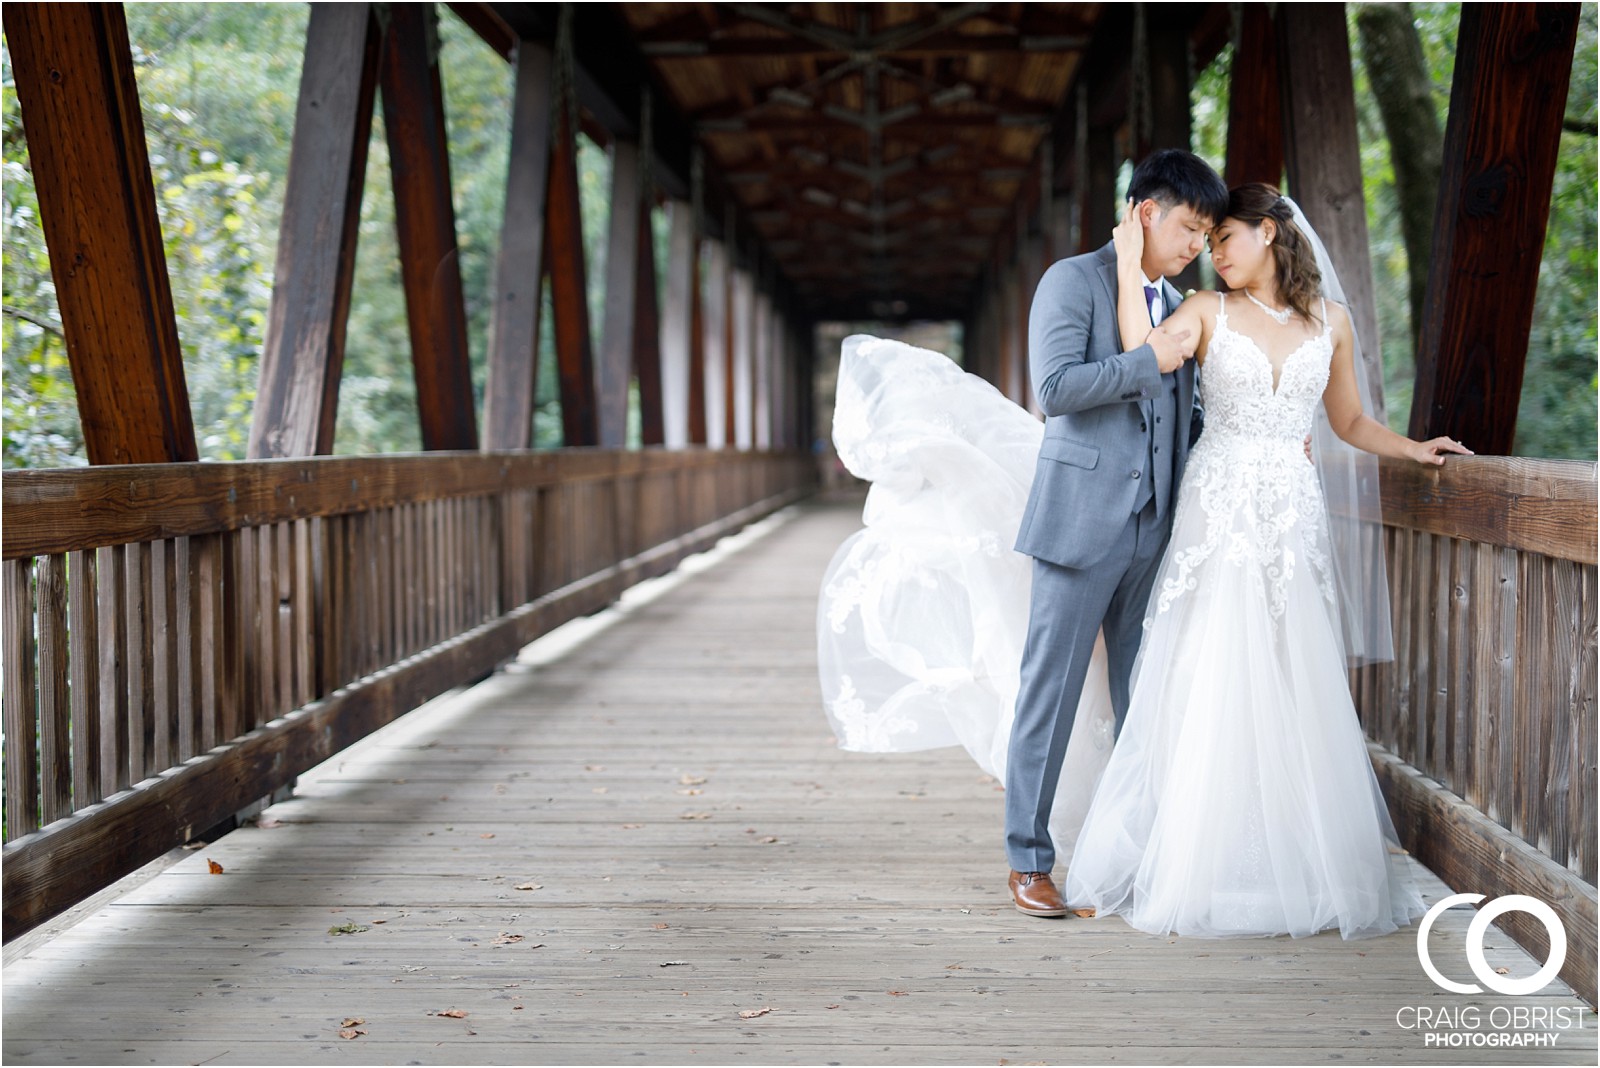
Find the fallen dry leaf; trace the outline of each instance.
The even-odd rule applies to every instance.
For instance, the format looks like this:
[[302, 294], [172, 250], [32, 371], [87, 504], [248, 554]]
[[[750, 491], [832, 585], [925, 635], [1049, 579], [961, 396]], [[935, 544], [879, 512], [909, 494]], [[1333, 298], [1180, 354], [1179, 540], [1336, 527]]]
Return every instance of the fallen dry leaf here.
[[765, 1015], [774, 1010], [770, 1007], [765, 1007], [760, 1009], [746, 1010], [740, 1010], [738, 1014], [741, 1019], [754, 1019]]
[[842, 1006], [839, 1004], [831, 1004], [824, 1007], [830, 1010], [839, 1008]]
[[625, 823], [621, 825], [622, 829], [630, 830], [635, 829], [639, 829], [644, 825], [637, 823]]
[[523, 941], [525, 936], [521, 934], [514, 934], [506, 932], [501, 932], [491, 942], [495, 945], [505, 945], [518, 943]]
[[588, 764], [584, 766], [584, 770], [590, 772], [597, 772], [605, 770], [605, 766], [597, 764]]
[[366, 1022], [364, 1018], [348, 1017], [342, 1020], [340, 1027], [347, 1028], [358, 1027]]
[[1095, 918], [1097, 914], [1095, 908], [1079, 908], [1071, 910], [1073, 915], [1082, 918]]
[[371, 929], [369, 926], [352, 922], [348, 922], [343, 924], [332, 926], [327, 930], [330, 935], [351, 935], [365, 932]]
[[664, 923], [657, 923], [653, 924], [653, 929], [660, 930], [669, 929], [670, 924], [662, 922]]
[[495, 833], [491, 832], [480, 833], [479, 837], [483, 839], [492, 839], [496, 837]]
[[216, 875], [224, 873], [224, 866], [210, 858], [206, 858], [210, 874]]
[[342, 1039], [351, 1040], [368, 1033], [365, 1029], [345, 1028], [338, 1031], [339, 1035]]
[[520, 1010], [524, 1009], [524, 1006], [520, 1004], [514, 1004], [512, 1007], [513, 1010]]
[[775, 836], [766, 836], [760, 839], [760, 841], [765, 844], [775, 844], [779, 842], [779, 838]]
[[1505, 967], [1500, 967], [1495, 969], [1496, 974], [1505, 975], [1509, 973], [1509, 969]]
[[679, 781], [681, 785], [688, 786], [696, 786], [705, 784], [708, 781], [706, 777], [700, 776], [696, 776], [685, 773], [681, 775]]
[[686, 796], [700, 796], [705, 792], [699, 788], [680, 788], [675, 793]]
[[907, 996], [908, 992], [899, 990], [891, 990], [887, 992], [889, 996], [897, 996], [895, 997]]
[[542, 885], [534, 882], [528, 882], [515, 885], [515, 889], [521, 891], [530, 891], [542, 889]]
[[706, 820], [712, 817], [710, 812], [687, 812], [679, 815], [680, 820]]
[[441, 1011], [435, 1014], [436, 1016], [458, 1019], [467, 1018], [469, 1014], [468, 1010], [452, 1009]]

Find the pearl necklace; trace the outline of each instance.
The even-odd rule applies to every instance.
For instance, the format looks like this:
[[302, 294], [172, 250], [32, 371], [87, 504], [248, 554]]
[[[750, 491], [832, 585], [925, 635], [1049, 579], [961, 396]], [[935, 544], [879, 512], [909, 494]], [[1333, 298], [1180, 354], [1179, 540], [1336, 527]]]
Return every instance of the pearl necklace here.
[[1258, 299], [1246, 288], [1244, 291], [1246, 296], [1250, 301], [1267, 314], [1276, 322], [1282, 325], [1286, 325], [1293, 311], [1292, 307], [1288, 307], [1278, 310], [1274, 310]]

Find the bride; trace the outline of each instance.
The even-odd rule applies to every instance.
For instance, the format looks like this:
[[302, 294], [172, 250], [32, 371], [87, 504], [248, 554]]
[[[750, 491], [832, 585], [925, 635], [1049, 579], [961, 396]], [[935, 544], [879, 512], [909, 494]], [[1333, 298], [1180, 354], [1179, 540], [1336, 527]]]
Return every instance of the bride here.
[[[1172, 533], [1148, 605], [1123, 728], [1115, 737], [1103, 648], [1098, 647], [1075, 719], [1051, 814], [1051, 836], [1068, 866], [1061, 893], [1070, 907], [1119, 914], [1142, 931], [1200, 936], [1307, 935], [1336, 926], [1346, 939], [1391, 932], [1423, 912], [1373, 772], [1347, 683], [1347, 663], [1389, 658], [1387, 599], [1375, 526], [1375, 463], [1355, 450], [1436, 464], [1467, 449], [1446, 438], [1414, 443], [1364, 415], [1359, 349], [1327, 256], [1296, 206], [1268, 185], [1233, 189], [1225, 217], [1211, 233], [1213, 263], [1232, 294], [1196, 293], [1154, 329], [1138, 291], [1121, 287], [1117, 317], [1126, 350], [1157, 328], [1196, 337], [1207, 428], [1190, 454], [1175, 508]], [[840, 456], [855, 474], [872, 482], [861, 531], [844, 542], [827, 571], [819, 611], [819, 662], [827, 711], [844, 749], [899, 752], [959, 743], [1002, 782], [1028, 609], [1030, 560], [1012, 550], [1044, 428], [1032, 416], [937, 353], [862, 334], [844, 341], [833, 433]], [[1129, 214], [1114, 234], [1120, 267], [1134, 267], [1142, 254], [1143, 230]], [[1307, 463], [1302, 441], [1314, 430], [1316, 464]]]

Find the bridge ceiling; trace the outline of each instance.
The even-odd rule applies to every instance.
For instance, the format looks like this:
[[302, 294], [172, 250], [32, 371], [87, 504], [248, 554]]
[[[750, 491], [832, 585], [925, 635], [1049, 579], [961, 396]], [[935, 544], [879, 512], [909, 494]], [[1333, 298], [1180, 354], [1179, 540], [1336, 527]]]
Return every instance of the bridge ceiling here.
[[1000, 228], [1014, 222], [1015, 203], [1083, 56], [1103, 5], [1060, 3], [692, 3], [619, 4], [640, 52], [672, 96], [797, 295], [814, 310], [909, 307], [963, 309]]

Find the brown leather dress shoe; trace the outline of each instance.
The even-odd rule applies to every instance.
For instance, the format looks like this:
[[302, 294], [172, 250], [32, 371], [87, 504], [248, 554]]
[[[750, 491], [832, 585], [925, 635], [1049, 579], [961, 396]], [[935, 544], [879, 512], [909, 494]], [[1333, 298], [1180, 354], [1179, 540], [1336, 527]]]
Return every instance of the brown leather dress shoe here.
[[1009, 885], [1015, 907], [1024, 914], [1042, 917], [1064, 917], [1068, 911], [1054, 882], [1046, 872], [1033, 872], [1023, 873], [1012, 870], [1009, 877]]

